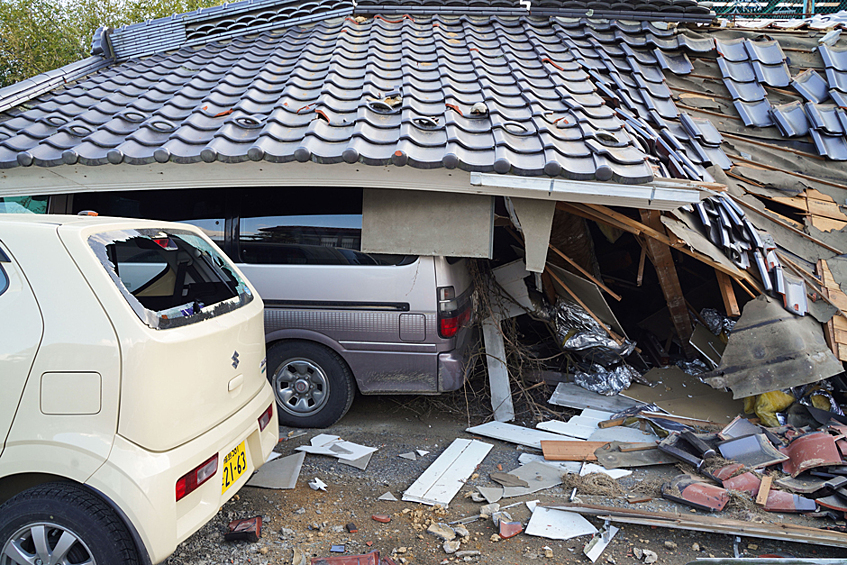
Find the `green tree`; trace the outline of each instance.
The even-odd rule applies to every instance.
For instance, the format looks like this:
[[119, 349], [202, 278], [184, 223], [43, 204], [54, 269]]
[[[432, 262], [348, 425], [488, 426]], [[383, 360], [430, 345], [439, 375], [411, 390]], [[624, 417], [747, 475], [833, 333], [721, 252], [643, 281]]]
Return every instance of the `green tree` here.
[[0, 0], [0, 87], [9, 85], [89, 56], [91, 41], [94, 31], [103, 25], [117, 28], [124, 25], [221, 4], [224, 0], [65, 0], [61, 2], [54, 0]]

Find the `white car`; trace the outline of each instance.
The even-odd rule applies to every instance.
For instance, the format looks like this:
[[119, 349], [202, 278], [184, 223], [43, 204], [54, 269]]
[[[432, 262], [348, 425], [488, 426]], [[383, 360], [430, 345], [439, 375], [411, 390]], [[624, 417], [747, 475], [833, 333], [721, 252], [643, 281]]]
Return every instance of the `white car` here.
[[81, 563], [103, 565], [159, 563], [167, 558], [181, 542], [203, 526], [265, 460], [278, 441], [276, 401], [266, 376], [262, 301], [240, 272], [200, 230], [189, 225], [113, 218], [0, 214], [0, 535], [0, 564]]

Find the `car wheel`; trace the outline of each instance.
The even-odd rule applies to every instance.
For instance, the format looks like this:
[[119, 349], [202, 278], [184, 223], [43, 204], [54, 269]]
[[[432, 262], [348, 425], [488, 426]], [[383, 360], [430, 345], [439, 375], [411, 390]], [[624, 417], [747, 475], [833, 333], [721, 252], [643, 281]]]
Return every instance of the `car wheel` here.
[[352, 374], [344, 361], [334, 351], [315, 343], [300, 341], [287, 341], [274, 344], [268, 351], [269, 378], [279, 407], [278, 414], [280, 424], [296, 427], [325, 428], [337, 422], [348, 410], [352, 403], [355, 391]]
[[0, 565], [69, 564], [101, 565], [122, 564], [138, 564], [137, 550], [123, 522], [107, 504], [85, 488], [73, 483], [56, 482], [38, 486], [18, 494], [0, 506]]

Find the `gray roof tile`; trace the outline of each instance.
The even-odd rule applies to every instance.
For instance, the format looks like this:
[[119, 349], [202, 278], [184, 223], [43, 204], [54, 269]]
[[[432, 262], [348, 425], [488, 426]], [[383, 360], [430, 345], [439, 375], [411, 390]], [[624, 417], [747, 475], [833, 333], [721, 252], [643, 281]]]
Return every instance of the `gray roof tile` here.
[[752, 64], [756, 78], [760, 83], [764, 83], [774, 87], [783, 88], [789, 86], [791, 80], [788, 66], [784, 63], [773, 65], [760, 63], [759, 61], [753, 61]]
[[770, 109], [775, 123], [784, 137], [795, 137], [807, 135], [809, 130], [809, 123], [802, 102], [793, 102], [780, 105], [775, 105]]
[[804, 97], [807, 101], [817, 103], [824, 103], [829, 97], [828, 91], [829, 86], [825, 80], [813, 69], [808, 69], [791, 79], [791, 86]]
[[805, 111], [811, 127], [832, 135], [842, 135], [845, 133], [842, 126], [837, 112], [838, 107], [833, 104], [815, 104], [810, 102], [805, 104]]
[[749, 53], [745, 45], [746, 41], [743, 37], [738, 39], [729, 40], [717, 39], [715, 41], [715, 47], [719, 55], [728, 61], [735, 62], [749, 61]]
[[764, 127], [773, 126], [773, 120], [770, 112], [771, 104], [767, 99], [763, 99], [755, 102], [748, 102], [741, 100], [734, 100], [733, 104], [742, 120], [746, 126]]

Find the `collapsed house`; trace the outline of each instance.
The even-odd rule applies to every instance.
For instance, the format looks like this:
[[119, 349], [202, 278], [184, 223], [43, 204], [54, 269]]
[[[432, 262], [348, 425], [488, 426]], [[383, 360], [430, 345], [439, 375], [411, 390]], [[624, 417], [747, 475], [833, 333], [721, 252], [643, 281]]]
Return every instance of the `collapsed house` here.
[[[363, 190], [362, 252], [474, 257], [495, 260], [483, 326], [496, 420], [513, 418], [500, 323], [526, 313], [555, 328], [555, 346], [569, 353], [563, 371], [588, 389], [617, 394], [650, 368], [679, 364], [739, 399], [821, 382], [842, 373], [847, 354], [845, 202], [847, 198], [847, 63], [838, 18], [722, 23], [693, 0], [617, 3], [479, 1], [432, 5], [399, 1], [297, 3], [283, 0], [247, 1], [95, 33], [91, 57], [0, 91], [0, 194], [8, 203], [19, 197], [50, 197], [50, 211], [70, 213], [73, 194], [141, 189], [354, 187]], [[839, 414], [841, 381], [813, 387]]]

